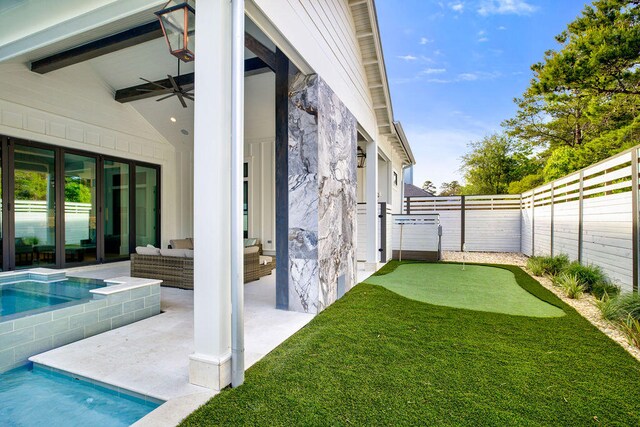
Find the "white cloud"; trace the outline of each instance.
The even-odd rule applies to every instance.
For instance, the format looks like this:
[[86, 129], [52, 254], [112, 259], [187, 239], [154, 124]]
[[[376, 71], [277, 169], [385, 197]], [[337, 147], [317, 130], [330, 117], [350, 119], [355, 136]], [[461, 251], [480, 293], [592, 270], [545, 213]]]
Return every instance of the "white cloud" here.
[[480, 5], [479, 9], [477, 11], [480, 15], [485, 16], [497, 14], [503, 15], [507, 14], [526, 15], [532, 14], [538, 9], [536, 6], [532, 5], [525, 0], [483, 0]]
[[421, 37], [419, 43], [421, 45], [425, 45], [434, 41], [425, 37]]
[[496, 28], [501, 31], [507, 30], [507, 27], [503, 26], [500, 26]]
[[463, 73], [458, 75], [458, 79], [462, 81], [474, 81], [479, 79], [478, 75], [474, 73]]
[[486, 31], [485, 30], [481, 30], [478, 32], [478, 36], [482, 36], [486, 34]]
[[454, 12], [461, 13], [464, 11], [464, 3], [460, 2], [455, 2], [457, 3], [449, 3], [449, 6]]
[[405, 61], [414, 61], [418, 59], [417, 57], [409, 54], [408, 55], [400, 56], [397, 57]]
[[502, 76], [501, 72], [470, 72], [468, 73], [462, 73], [457, 75], [457, 81], [467, 81], [488, 80], [492, 80]]
[[490, 39], [486, 37], [482, 37], [478, 39], [478, 42], [482, 43], [484, 42], [488, 42], [489, 40]]
[[420, 73], [423, 74], [427, 75], [432, 74], [438, 74], [445, 73], [446, 71], [446, 69], [442, 68], [427, 68]]

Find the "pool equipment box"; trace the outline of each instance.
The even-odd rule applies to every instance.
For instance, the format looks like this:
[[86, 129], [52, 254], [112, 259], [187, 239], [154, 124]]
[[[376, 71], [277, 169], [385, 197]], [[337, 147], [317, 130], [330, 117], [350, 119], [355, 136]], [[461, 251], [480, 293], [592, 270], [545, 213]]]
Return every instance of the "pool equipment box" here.
[[411, 214], [409, 215], [393, 215], [392, 244], [392, 259], [400, 260], [439, 261], [441, 258], [441, 246], [442, 228], [440, 224], [439, 214]]

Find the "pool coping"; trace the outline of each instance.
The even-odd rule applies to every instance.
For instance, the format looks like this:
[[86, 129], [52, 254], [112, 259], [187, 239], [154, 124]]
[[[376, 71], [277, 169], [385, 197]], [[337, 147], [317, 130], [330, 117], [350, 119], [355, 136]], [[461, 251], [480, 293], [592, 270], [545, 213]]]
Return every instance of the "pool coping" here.
[[117, 386], [112, 385], [104, 382], [56, 368], [44, 365], [37, 362], [31, 362], [33, 371], [42, 371], [60, 375], [75, 380], [81, 381], [104, 389], [109, 392], [126, 399], [137, 400], [152, 404], [159, 405], [148, 412], [150, 413], [156, 410], [167, 401]]

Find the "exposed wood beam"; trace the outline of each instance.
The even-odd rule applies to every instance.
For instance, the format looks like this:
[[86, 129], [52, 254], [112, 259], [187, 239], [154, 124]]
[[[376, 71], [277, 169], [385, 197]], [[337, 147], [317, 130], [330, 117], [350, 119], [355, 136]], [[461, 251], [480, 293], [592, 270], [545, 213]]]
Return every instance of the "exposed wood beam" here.
[[254, 58], [245, 59], [245, 77], [251, 76], [267, 72], [274, 71], [260, 58], [256, 57]]
[[[117, 90], [115, 96], [115, 100], [121, 103], [125, 103], [148, 98], [160, 96], [164, 94], [169, 94], [173, 91], [169, 79], [154, 81], [155, 84], [166, 87], [164, 90], [153, 84], [147, 83]], [[249, 76], [271, 71], [265, 62], [257, 58], [250, 58], [245, 60], [245, 76]], [[189, 73], [178, 76], [173, 76], [176, 83], [187, 91], [193, 89], [195, 73]]]
[[273, 52], [254, 37], [247, 33], [245, 33], [245, 47], [263, 61], [264, 61], [271, 70], [275, 72], [276, 68], [276, 57], [274, 52]]
[[[85, 44], [38, 60], [31, 63], [31, 71], [43, 74], [82, 62], [142, 43], [163, 37], [162, 31], [158, 20], [142, 25]], [[275, 53], [250, 34], [245, 33], [245, 46], [266, 64], [275, 73]], [[256, 70], [263, 68], [259, 66]], [[245, 70], [251, 72], [255, 70]]]
[[[159, 88], [155, 84], [148, 83], [117, 90], [115, 96], [115, 100], [121, 103], [124, 103], [172, 93], [173, 89], [169, 80], [170, 79], [164, 79], [153, 82], [156, 84], [168, 88], [164, 90]], [[195, 74], [193, 73], [189, 73], [174, 77], [175, 82], [186, 91], [193, 90]]]
[[163, 34], [159, 23], [157, 20], [147, 24], [141, 25], [107, 37], [46, 57], [31, 63], [31, 71], [43, 74], [85, 61], [110, 53], [152, 40], [163, 37]]

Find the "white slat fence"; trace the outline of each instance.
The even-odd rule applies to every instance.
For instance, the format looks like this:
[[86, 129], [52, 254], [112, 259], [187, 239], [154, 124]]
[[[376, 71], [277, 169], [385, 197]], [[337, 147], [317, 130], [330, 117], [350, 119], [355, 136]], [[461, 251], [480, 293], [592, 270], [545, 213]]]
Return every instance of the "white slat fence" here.
[[520, 252], [529, 256], [566, 254], [573, 260], [600, 266], [610, 278], [627, 291], [638, 291], [638, 236], [639, 215], [638, 210], [638, 161], [640, 145], [577, 172], [519, 195], [506, 195], [405, 198], [405, 214], [439, 213], [443, 231], [442, 249], [460, 251], [464, 243], [467, 251], [510, 252]]

